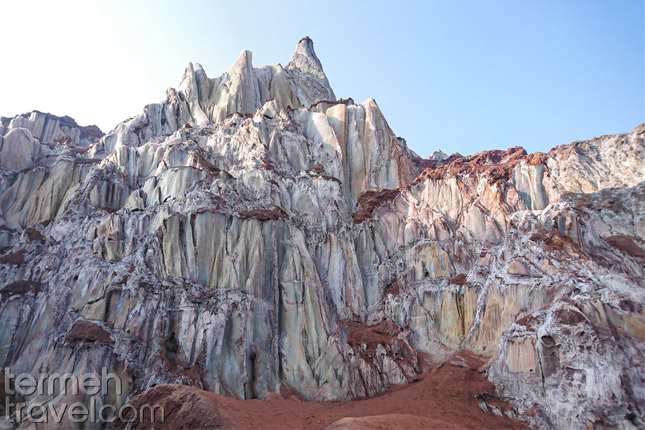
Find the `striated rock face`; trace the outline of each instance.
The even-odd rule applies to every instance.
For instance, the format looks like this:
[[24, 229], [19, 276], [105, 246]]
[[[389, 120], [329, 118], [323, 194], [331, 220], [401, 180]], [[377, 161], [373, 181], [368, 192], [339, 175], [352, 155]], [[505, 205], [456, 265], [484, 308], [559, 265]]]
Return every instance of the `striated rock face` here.
[[607, 188], [617, 188], [632, 187], [642, 182], [643, 172], [643, 159], [645, 159], [645, 124], [635, 128], [632, 132], [620, 135], [604, 136], [587, 141], [577, 142], [553, 148], [549, 153], [547, 164], [558, 184], [559, 189], [565, 192], [590, 193]]
[[268, 399], [274, 393], [290, 393], [311, 400], [345, 400], [374, 395], [416, 378], [425, 362], [440, 363], [459, 353], [478, 354], [499, 395], [516, 405], [507, 415], [520, 417], [536, 427], [637, 426], [644, 425], [645, 385], [641, 370], [645, 354], [645, 174], [643, 125], [630, 133], [555, 148], [547, 154], [527, 154], [522, 148], [488, 151], [467, 157], [437, 153], [423, 160], [392, 132], [375, 101], [336, 100], [309, 38], [300, 41], [288, 66], [253, 67], [251, 53], [246, 50], [220, 78], [209, 78], [199, 64], [189, 64], [178, 88], [168, 90], [164, 102], [147, 105], [141, 115], [125, 121], [104, 137], [97, 129], [79, 127], [70, 119], [37, 113], [2, 121], [0, 157], [0, 361], [16, 372], [79, 372], [106, 367], [127, 381], [123, 400], [159, 384], [184, 384], [232, 397]]

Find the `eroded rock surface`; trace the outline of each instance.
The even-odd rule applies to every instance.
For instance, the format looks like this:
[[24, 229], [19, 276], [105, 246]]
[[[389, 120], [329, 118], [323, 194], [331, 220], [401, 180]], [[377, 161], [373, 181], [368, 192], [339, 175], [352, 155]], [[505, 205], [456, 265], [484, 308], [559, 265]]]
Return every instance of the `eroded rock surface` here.
[[642, 374], [645, 340], [645, 178], [643, 125], [626, 135], [609, 136], [556, 148], [546, 154], [528, 154], [521, 148], [489, 151], [466, 157], [438, 152], [423, 160], [392, 132], [375, 101], [336, 100], [309, 38], [300, 41], [288, 66], [253, 67], [251, 53], [246, 50], [223, 76], [210, 79], [199, 64], [189, 64], [178, 88], [168, 90], [164, 102], [152, 104], [105, 136], [92, 127], [79, 127], [70, 119], [35, 113], [2, 121], [0, 157], [0, 362], [18, 372], [80, 372], [105, 367], [122, 376], [127, 388], [121, 400], [161, 384], [182, 384], [241, 399], [268, 399], [275, 393], [289, 393], [310, 400], [346, 400], [372, 396], [415, 379], [422, 369], [421, 357], [438, 364], [459, 353], [479, 355], [498, 393], [516, 407], [507, 414], [537, 427], [584, 428], [588, 425], [635, 427], [645, 424], [645, 383]]

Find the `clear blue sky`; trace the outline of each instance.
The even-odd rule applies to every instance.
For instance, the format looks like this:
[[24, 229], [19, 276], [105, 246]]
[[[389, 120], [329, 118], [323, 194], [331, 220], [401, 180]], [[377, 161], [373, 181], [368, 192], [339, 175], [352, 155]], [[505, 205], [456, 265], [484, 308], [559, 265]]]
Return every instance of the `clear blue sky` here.
[[210, 77], [223, 73], [243, 49], [252, 49], [254, 66], [288, 62], [299, 38], [310, 35], [337, 97], [351, 97], [358, 102], [374, 96], [394, 131], [422, 156], [436, 149], [467, 154], [486, 149], [523, 145], [528, 151], [546, 150], [555, 145], [606, 134], [627, 132], [645, 120], [645, 15], [643, 0], [581, 1], [438, 1], [416, 2], [339, 1], [310, 2], [296, 1], [261, 2], [149, 1], [3, 2], [0, 38], [3, 42], [3, 63], [0, 69], [0, 114], [7, 116], [35, 109], [73, 116], [81, 124], [96, 123], [106, 132], [118, 122], [141, 111], [144, 104], [163, 100], [166, 88], [176, 86], [188, 61], [201, 62]]

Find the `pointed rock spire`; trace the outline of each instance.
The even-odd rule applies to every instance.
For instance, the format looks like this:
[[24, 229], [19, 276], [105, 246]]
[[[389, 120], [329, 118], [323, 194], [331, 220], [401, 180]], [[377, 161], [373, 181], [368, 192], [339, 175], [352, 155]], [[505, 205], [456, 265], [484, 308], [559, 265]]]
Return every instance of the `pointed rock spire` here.
[[260, 93], [258, 85], [258, 80], [252, 65], [252, 52], [248, 50], [244, 50], [240, 54], [235, 63], [229, 68], [225, 82], [229, 92], [223, 93], [217, 104], [219, 113], [218, 117], [234, 112], [251, 113], [258, 109], [262, 105]]
[[322, 79], [326, 79], [322, 65], [315, 52], [313, 40], [306, 36], [299, 41], [291, 60], [286, 67], [288, 69], [297, 69], [305, 73], [313, 74]]
[[[314, 50], [314, 44], [312, 39], [307, 36], [300, 40], [292, 57], [285, 69], [290, 72], [293, 79], [297, 81], [297, 86], [300, 86], [299, 97], [300, 101], [305, 105], [309, 105], [317, 101], [324, 100], [336, 100], [335, 95], [323, 70], [323, 67]], [[299, 74], [305, 79], [300, 79], [294, 76]]]
[[248, 50], [243, 50], [238, 57], [234, 64], [228, 70], [229, 74], [237, 71], [252, 70], [252, 52]]
[[191, 112], [191, 117], [199, 124], [207, 123], [209, 119], [202, 109], [200, 102], [200, 83], [202, 86], [206, 78], [205, 72], [200, 64], [190, 62], [186, 68], [183, 76], [179, 85], [179, 91], [183, 93]]

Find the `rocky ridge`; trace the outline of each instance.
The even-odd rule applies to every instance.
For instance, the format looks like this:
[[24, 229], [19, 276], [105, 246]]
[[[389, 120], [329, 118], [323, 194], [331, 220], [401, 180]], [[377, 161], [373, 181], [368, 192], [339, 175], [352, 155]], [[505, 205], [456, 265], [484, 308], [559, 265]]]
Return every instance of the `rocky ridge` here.
[[218, 78], [210, 78], [199, 64], [189, 64], [177, 89], [168, 89], [164, 102], [152, 104], [105, 135], [93, 127], [78, 127], [73, 120], [36, 112], [1, 122], [0, 133], [0, 361], [17, 372], [81, 372], [106, 366], [122, 376], [128, 387], [120, 401], [160, 384], [182, 384], [242, 399], [268, 399], [275, 393], [291, 393], [309, 400], [346, 400], [375, 395], [416, 378], [425, 363], [442, 363], [462, 351], [479, 355], [485, 362], [479, 367], [497, 387], [497, 395], [516, 406], [508, 414], [537, 427], [636, 426], [644, 425], [645, 381], [639, 371], [645, 364], [645, 220], [645, 126], [628, 133], [557, 147], [545, 154], [527, 154], [521, 147], [466, 156], [437, 153], [423, 160], [392, 132], [375, 101], [336, 100], [310, 39], [301, 39], [288, 66], [253, 67], [251, 53], [245, 50], [229, 70]]

